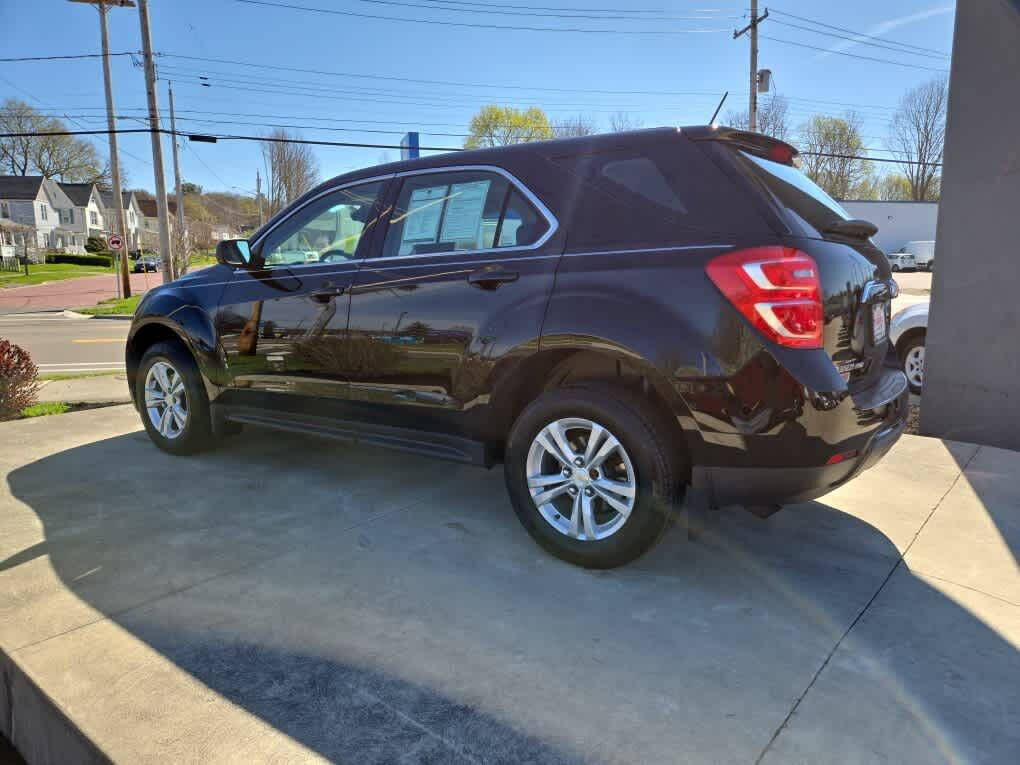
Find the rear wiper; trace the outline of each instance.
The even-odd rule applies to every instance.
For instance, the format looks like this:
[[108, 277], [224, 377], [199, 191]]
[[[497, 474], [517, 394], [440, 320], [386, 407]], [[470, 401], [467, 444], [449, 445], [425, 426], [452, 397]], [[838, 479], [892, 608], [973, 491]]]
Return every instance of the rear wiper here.
[[873, 223], [864, 220], [856, 219], [848, 220], [836, 220], [827, 225], [822, 229], [822, 233], [841, 235], [856, 238], [865, 239], [872, 236], [877, 233], [878, 229]]

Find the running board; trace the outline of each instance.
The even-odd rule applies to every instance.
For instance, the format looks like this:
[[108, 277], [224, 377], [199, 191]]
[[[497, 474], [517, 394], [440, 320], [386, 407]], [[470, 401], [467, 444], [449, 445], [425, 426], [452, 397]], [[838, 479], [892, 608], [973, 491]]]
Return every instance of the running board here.
[[254, 408], [212, 404], [214, 423], [235, 422], [285, 431], [312, 435], [355, 443], [362, 443], [490, 468], [493, 461], [485, 444], [471, 439], [440, 433], [427, 432], [357, 421], [341, 420], [294, 413], [277, 413]]

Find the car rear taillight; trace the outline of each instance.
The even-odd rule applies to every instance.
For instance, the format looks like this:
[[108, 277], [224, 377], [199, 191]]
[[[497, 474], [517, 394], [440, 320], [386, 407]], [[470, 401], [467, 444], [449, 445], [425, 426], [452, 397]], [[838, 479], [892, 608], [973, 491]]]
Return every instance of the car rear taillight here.
[[816, 263], [809, 255], [792, 247], [766, 246], [735, 251], [713, 258], [706, 266], [706, 273], [728, 300], [767, 338], [780, 345], [799, 348], [822, 348], [823, 314], [819, 276]]

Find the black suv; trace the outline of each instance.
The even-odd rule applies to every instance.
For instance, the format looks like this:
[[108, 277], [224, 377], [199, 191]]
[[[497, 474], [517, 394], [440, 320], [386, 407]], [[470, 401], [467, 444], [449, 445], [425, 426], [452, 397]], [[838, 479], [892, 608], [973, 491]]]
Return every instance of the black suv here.
[[885, 255], [869, 241], [875, 226], [850, 216], [793, 165], [796, 150], [771, 138], [727, 128], [656, 129], [453, 153], [360, 170], [323, 183], [275, 216], [249, 240], [220, 242], [216, 265], [150, 291], [138, 306], [126, 348], [129, 385], [145, 426], [156, 446], [175, 454], [193, 453], [245, 423], [335, 437], [484, 465], [503, 461], [507, 488], [520, 521], [540, 544], [557, 556], [591, 568], [622, 565], [657, 541], [685, 494], [701, 508], [741, 503], [760, 514], [821, 495], [875, 463], [899, 437], [905, 422], [907, 385], [885, 338], [895, 288]]

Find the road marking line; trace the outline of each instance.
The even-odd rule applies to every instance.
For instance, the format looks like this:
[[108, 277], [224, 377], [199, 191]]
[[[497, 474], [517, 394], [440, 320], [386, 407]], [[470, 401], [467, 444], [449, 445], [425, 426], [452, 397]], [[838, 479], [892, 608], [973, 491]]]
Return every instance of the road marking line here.
[[120, 338], [96, 338], [74, 339], [70, 342], [78, 344], [116, 343], [122, 343], [126, 342], [126, 337]]

